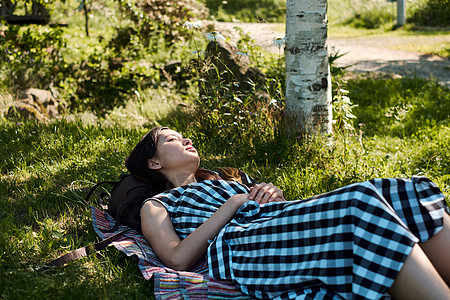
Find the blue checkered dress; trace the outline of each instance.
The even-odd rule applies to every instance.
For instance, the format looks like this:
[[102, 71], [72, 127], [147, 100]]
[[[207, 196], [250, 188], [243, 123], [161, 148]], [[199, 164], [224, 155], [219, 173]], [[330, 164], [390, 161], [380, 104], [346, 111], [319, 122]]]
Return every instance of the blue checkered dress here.
[[[378, 179], [350, 185], [331, 192], [303, 200], [272, 203], [261, 205], [253, 201], [245, 203], [211, 243], [207, 252], [210, 275], [220, 279], [232, 280], [243, 292], [256, 298], [279, 299], [374, 299], [389, 298], [387, 291], [416, 242], [425, 241], [442, 229], [442, 215], [447, 212], [444, 196], [433, 182], [423, 176], [410, 179]], [[174, 189], [151, 198], [162, 203], [168, 211], [176, 231], [181, 238], [185, 238], [203, 223], [232, 195], [249, 192], [248, 187], [237, 182], [218, 180], [207, 180]]]

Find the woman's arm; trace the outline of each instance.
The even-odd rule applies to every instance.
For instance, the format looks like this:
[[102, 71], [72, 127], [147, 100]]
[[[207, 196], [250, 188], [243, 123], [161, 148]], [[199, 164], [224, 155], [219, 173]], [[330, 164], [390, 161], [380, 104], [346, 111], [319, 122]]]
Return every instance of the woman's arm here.
[[220, 230], [231, 218], [241, 205], [249, 200], [247, 194], [238, 194], [231, 197], [203, 224], [183, 240], [180, 240], [175, 231], [167, 211], [161, 203], [151, 200], [145, 203], [141, 209], [141, 218], [142, 230], [145, 237], [149, 242], [160, 260], [167, 266], [173, 269], [181, 271], [189, 270], [193, 266], [203, 257], [206, 252], [209, 245], [207, 241], [214, 238]]

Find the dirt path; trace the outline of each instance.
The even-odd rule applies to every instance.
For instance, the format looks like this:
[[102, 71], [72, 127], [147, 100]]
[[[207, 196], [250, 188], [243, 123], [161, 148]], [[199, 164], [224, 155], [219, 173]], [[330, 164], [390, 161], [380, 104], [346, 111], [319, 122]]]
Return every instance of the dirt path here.
[[[421, 53], [389, 49], [398, 43], [403, 37], [369, 37], [349, 38], [328, 38], [329, 52], [334, 53], [338, 51], [342, 54], [347, 54], [335, 61], [338, 66], [344, 66], [353, 65], [348, 69], [359, 72], [376, 72], [393, 73], [402, 76], [415, 76], [427, 78], [432, 77], [437, 78], [439, 82], [450, 87], [450, 60], [431, 55], [425, 55]], [[277, 52], [279, 51], [277, 47], [273, 45], [273, 39], [285, 36], [284, 29], [282, 24], [257, 23], [231, 23], [218, 22], [214, 23], [216, 30], [220, 31], [224, 36], [230, 36], [232, 41], [238, 40], [239, 34], [233, 27], [237, 26], [241, 28], [255, 40], [255, 43], [270, 51]]]

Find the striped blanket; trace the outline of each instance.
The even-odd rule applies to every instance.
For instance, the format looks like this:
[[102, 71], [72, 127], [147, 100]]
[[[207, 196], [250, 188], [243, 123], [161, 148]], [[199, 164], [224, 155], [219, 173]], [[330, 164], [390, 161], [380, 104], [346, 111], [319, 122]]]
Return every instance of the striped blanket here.
[[126, 226], [120, 226], [117, 231], [110, 231], [114, 226], [114, 219], [106, 213], [96, 208], [92, 207], [91, 211], [94, 229], [100, 238], [105, 239], [121, 231], [125, 232], [117, 237], [112, 243], [114, 247], [131, 257], [136, 258], [143, 277], [147, 280], [154, 279], [154, 293], [156, 299], [250, 299], [249, 296], [245, 295], [236, 288], [234, 284], [228, 281], [218, 280], [208, 275], [208, 267], [206, 259], [202, 261], [189, 272], [184, 272], [176, 271], [165, 266], [157, 257], [144, 237], [135, 230]]

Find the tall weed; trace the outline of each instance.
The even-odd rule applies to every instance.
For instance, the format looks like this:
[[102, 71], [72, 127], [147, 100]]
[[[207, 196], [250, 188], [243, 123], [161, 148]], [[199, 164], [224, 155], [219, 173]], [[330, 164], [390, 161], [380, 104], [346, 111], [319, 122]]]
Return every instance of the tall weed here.
[[[276, 69], [281, 66], [278, 62], [269, 66], [265, 70], [272, 70], [264, 76], [254, 69], [248, 68], [255, 77], [247, 77], [237, 74], [239, 70], [227, 64], [221, 52], [217, 50], [218, 42], [213, 38], [209, 44], [207, 52], [203, 54], [196, 52], [197, 57], [191, 63], [194, 84], [198, 86], [198, 95], [194, 95], [194, 109], [192, 113], [192, 121], [188, 124], [195, 141], [204, 145], [208, 145], [208, 151], [214, 150], [223, 153], [239, 155], [250, 157], [265, 155], [272, 152], [267, 147], [273, 142], [282, 126], [282, 110], [284, 106], [284, 96], [281, 84], [274, 78], [267, 77], [273, 75], [278, 76]], [[247, 53], [240, 52], [236, 53], [236, 59], [246, 60], [252, 52], [250, 43], [240, 40], [237, 45], [246, 49]], [[217, 32], [215, 37], [219, 37]]]

